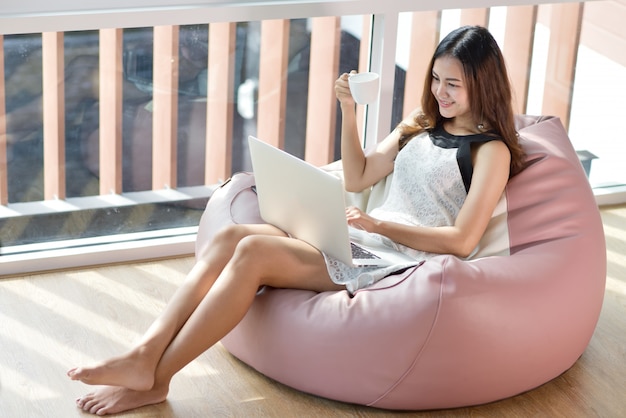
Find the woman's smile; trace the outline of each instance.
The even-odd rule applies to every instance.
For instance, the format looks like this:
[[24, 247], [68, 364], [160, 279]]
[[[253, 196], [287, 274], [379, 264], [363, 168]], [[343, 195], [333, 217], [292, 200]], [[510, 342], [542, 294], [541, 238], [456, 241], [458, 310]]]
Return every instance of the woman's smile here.
[[452, 106], [454, 102], [450, 101], [446, 101], [441, 99], [437, 99], [439, 103], [440, 107], [444, 108], [448, 108]]

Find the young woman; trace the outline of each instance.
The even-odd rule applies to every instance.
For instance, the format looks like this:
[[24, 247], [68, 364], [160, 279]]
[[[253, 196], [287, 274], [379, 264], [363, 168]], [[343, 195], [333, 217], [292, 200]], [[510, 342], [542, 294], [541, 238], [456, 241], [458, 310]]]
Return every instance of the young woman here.
[[[440, 43], [431, 62], [422, 104], [368, 155], [364, 154], [357, 132], [355, 108], [345, 73], [336, 80], [335, 88], [342, 112], [342, 154], [346, 189], [360, 192], [394, 171], [394, 176], [389, 197], [381, 207], [367, 214], [350, 207], [345, 212], [350, 225], [414, 256], [417, 262], [436, 254], [451, 254], [467, 258], [477, 245], [510, 176], [520, 170], [523, 156], [514, 127], [509, 83], [502, 55], [495, 41], [486, 29], [479, 27], [463, 27], [451, 33]], [[306, 243], [290, 237], [272, 225], [232, 225], [218, 233], [211, 248], [200, 257], [165, 309], [138, 343], [127, 353], [91, 367], [72, 368], [67, 375], [72, 379], [104, 387], [77, 399], [77, 407], [100, 416], [165, 401], [172, 376], [231, 331], [245, 315], [260, 286], [309, 289], [317, 291], [356, 290], [407, 266], [384, 268], [351, 268], [325, 255]]]

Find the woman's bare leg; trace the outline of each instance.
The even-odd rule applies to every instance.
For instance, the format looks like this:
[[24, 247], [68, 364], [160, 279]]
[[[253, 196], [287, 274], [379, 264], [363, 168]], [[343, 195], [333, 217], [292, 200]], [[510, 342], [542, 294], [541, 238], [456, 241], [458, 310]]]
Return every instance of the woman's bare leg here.
[[169, 383], [174, 374], [217, 342], [233, 328], [242, 319], [252, 302], [259, 286], [264, 284], [276, 287], [303, 288], [319, 291], [343, 289], [330, 281], [323, 258], [319, 252], [304, 242], [284, 237], [250, 236], [240, 242], [232, 259], [225, 267], [215, 283], [164, 351], [156, 368], [154, 386], [148, 391], [138, 391], [126, 388], [109, 386], [87, 395], [77, 401], [77, 405], [83, 410], [102, 415], [119, 412], [145, 405], [163, 401], [168, 393]]
[[270, 225], [237, 225], [223, 230], [217, 235], [212, 246], [202, 260], [198, 260], [179, 289], [175, 293], [163, 312], [155, 321], [136, 345], [127, 353], [91, 367], [77, 368], [71, 369], [67, 374], [72, 379], [89, 384], [121, 386], [137, 390], [148, 390], [154, 385], [154, 372], [163, 353], [172, 340], [207, 293], [232, 256], [237, 244], [243, 237], [256, 234], [284, 236], [283, 232]]

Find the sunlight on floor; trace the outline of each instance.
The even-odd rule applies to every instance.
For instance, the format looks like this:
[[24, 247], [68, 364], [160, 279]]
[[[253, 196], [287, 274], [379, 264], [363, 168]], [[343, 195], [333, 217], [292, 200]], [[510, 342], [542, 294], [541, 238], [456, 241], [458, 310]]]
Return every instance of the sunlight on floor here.
[[[28, 276], [0, 281], [0, 408], [0, 417], [12, 418], [22, 416], [20, 411], [30, 411], [30, 416], [75, 416], [80, 414], [73, 403], [75, 398], [92, 390], [89, 386], [70, 380], [66, 375], [66, 370], [78, 365], [88, 365], [125, 351], [138, 339], [161, 311], [184, 277], [192, 261], [173, 261], [174, 268], [158, 263], [148, 263], [144, 265], [119, 265], [90, 270], [75, 270], [54, 274], [48, 277]], [[214, 367], [188, 367], [179, 375], [185, 381], [200, 381], [210, 375], [218, 375]]]
[[[25, 375], [14, 370], [6, 370], [2, 377], [4, 382], [9, 382], [12, 384], [2, 386], [2, 391], [9, 392], [11, 397], [15, 398], [19, 397], [23, 399], [40, 400], [50, 399], [59, 397], [61, 393], [52, 389], [51, 387], [46, 386], [35, 380], [29, 378]], [[3, 395], [7, 397], [6, 393]]]
[[626, 241], [624, 238], [624, 227], [626, 224], [626, 217], [623, 209], [619, 207], [614, 208], [606, 208], [601, 211], [605, 236], [607, 241], [607, 275], [606, 290], [617, 293], [620, 296], [626, 296], [626, 281], [623, 274], [626, 270]]
[[[116, 315], [103, 314], [97, 310], [92, 309], [92, 306], [82, 306], [76, 303], [69, 297], [55, 293], [45, 288], [43, 283], [30, 281], [23, 284], [28, 290], [28, 298], [25, 302], [34, 304], [39, 306], [38, 310], [48, 310], [61, 320], [64, 320], [68, 326], [75, 328], [81, 328], [102, 338], [110, 339], [118, 343], [124, 343], [117, 336], [133, 331], [126, 327], [123, 321], [116, 320]], [[95, 280], [87, 286], [86, 290], [96, 296], [101, 290], [96, 279]], [[66, 348], [70, 354], [74, 349], [67, 342]], [[108, 329], [115, 329], [123, 332], [113, 333], [108, 333]], [[119, 303], [123, 303], [121, 298], [115, 298]]]
[[606, 286], [606, 290], [609, 291], [614, 292], [626, 297], [626, 283], [618, 279], [607, 277]]

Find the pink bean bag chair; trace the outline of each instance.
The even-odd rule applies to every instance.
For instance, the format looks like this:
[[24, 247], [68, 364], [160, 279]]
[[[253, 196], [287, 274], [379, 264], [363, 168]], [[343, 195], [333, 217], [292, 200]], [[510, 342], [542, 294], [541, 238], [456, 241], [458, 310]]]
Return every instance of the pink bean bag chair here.
[[[332, 399], [387, 409], [416, 410], [460, 407], [490, 402], [525, 392], [551, 380], [571, 367], [587, 347], [597, 322], [603, 300], [606, 271], [606, 252], [602, 224], [595, 200], [582, 167], [562, 125], [558, 118], [521, 116], [516, 120], [530, 166], [511, 180], [472, 261], [441, 254], [408, 272], [387, 278], [351, 297], [346, 291], [318, 293], [308, 291], [267, 288], [260, 292], [243, 321], [221, 342], [235, 356], [267, 376], [302, 391]], [[237, 175], [231, 184], [218, 190], [209, 202], [200, 225], [196, 252], [199, 257], [219, 228], [230, 222], [261, 222], [254, 193], [248, 188], [254, 181], [252, 174]], [[369, 192], [348, 196], [350, 201], [365, 206], [380, 202], [385, 189], [384, 181]]]

